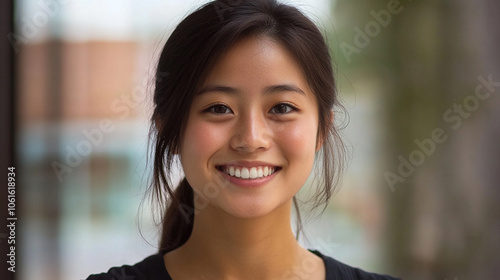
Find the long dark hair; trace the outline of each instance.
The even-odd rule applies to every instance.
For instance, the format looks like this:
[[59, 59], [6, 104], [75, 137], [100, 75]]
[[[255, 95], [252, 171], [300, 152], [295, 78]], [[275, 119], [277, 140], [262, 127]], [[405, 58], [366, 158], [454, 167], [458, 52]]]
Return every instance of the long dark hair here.
[[[194, 95], [219, 57], [240, 39], [252, 35], [264, 36], [277, 41], [291, 52], [305, 73], [308, 82], [317, 99], [319, 115], [319, 127], [318, 136], [323, 145], [317, 156], [320, 160], [321, 186], [314, 198], [315, 206], [326, 205], [333, 193], [344, 158], [343, 146], [336, 127], [332, 119], [333, 110], [339, 105], [329, 49], [321, 33], [312, 21], [295, 8], [272, 0], [220, 0], [206, 4], [186, 17], [175, 29], [165, 44], [160, 56], [156, 70], [154, 96], [154, 111], [152, 116], [150, 133], [152, 141], [154, 167], [151, 188], [153, 200], [159, 205], [162, 216], [162, 229], [159, 252], [167, 252], [180, 246], [187, 241], [192, 231], [194, 219], [193, 191], [185, 177], [175, 189], [171, 182], [171, 173], [176, 166], [176, 154]], [[296, 198], [294, 204], [297, 211], [299, 228], [301, 224]]]

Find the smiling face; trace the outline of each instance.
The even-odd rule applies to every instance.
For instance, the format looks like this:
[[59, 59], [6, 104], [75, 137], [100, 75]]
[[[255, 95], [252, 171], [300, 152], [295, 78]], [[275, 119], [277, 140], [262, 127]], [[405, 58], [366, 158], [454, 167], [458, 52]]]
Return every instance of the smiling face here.
[[318, 109], [315, 98], [300, 67], [289, 52], [279, 44], [266, 37], [250, 37], [237, 42], [218, 62], [210, 72], [199, 92], [193, 100], [179, 150], [182, 165], [187, 179], [195, 193], [195, 200], [205, 199], [210, 209], [224, 212], [238, 218], [253, 218], [263, 216], [290, 201], [296, 193], [303, 185], [311, 172], [317, 147], [318, 117]]

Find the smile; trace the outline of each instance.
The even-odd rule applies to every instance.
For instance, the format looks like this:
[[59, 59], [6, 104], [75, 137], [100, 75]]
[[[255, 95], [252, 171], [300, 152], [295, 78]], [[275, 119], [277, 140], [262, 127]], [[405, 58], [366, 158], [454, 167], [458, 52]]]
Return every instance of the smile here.
[[280, 167], [268, 166], [245, 167], [239, 166], [218, 166], [217, 168], [224, 173], [232, 177], [243, 179], [258, 179], [266, 177], [271, 175], [278, 171]]

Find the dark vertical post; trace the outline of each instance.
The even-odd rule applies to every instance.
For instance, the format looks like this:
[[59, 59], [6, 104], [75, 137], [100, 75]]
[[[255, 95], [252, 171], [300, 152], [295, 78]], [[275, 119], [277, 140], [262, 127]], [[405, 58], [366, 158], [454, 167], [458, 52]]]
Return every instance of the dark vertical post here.
[[[0, 128], [1, 132], [0, 137], [0, 197], [1, 202], [0, 217], [1, 224], [0, 231], [0, 279], [11, 280], [15, 279], [15, 273], [8, 271], [7, 255], [10, 247], [8, 243], [9, 230], [6, 225], [7, 221], [7, 209], [8, 183], [7, 179], [8, 167], [15, 167], [14, 150], [15, 152], [15, 90], [14, 51], [7, 36], [10, 33], [14, 31], [13, 16], [14, 11], [13, 6], [13, 0], [0, 1], [0, 35], [2, 38], [0, 45]], [[16, 263], [18, 258], [18, 251], [16, 251]]]

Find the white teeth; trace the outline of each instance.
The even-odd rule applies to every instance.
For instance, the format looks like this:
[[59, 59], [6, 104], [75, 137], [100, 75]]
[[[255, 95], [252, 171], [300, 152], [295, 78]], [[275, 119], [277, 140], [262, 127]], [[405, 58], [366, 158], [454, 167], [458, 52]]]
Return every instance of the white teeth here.
[[222, 167], [221, 170], [225, 173], [231, 176], [244, 179], [254, 179], [266, 177], [274, 173], [275, 171], [276, 170], [272, 167], [266, 166], [250, 167], [252, 168], [231, 166], [229, 167]]
[[252, 180], [253, 179], [257, 178], [258, 174], [257, 172], [257, 168], [253, 167], [250, 170], [250, 172], [249, 176]]
[[250, 177], [250, 173], [248, 169], [248, 168], [243, 167], [241, 170], [241, 178], [246, 179], [248, 179]]

